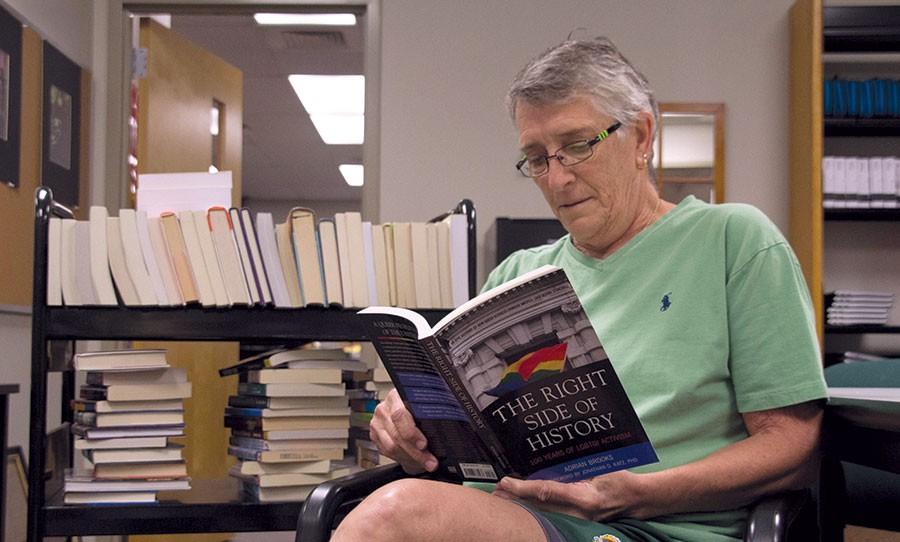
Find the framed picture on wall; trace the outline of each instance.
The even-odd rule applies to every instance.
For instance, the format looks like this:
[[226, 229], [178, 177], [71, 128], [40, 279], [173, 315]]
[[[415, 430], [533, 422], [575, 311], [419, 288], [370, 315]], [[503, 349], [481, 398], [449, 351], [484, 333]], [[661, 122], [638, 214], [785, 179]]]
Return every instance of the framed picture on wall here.
[[22, 24], [7, 11], [0, 7], [0, 183], [16, 188], [19, 184], [20, 129], [22, 68]]
[[43, 46], [43, 97], [42, 142], [42, 183], [52, 189], [55, 200], [67, 206], [77, 207], [79, 201], [80, 113], [80, 104], [81, 68], [45, 40]]

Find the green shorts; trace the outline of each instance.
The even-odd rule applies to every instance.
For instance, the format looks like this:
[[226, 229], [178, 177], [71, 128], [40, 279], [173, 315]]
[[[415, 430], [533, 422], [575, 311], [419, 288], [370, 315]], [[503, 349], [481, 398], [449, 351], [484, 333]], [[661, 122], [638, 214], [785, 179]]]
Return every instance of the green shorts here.
[[[600, 523], [564, 514], [539, 510], [529, 505], [514, 500], [519, 505], [532, 514], [543, 529], [548, 542], [672, 542], [671, 538], [648, 523], [636, 520], [623, 519], [606, 523]], [[464, 485], [488, 492], [492, 492], [496, 484], [468, 483]]]

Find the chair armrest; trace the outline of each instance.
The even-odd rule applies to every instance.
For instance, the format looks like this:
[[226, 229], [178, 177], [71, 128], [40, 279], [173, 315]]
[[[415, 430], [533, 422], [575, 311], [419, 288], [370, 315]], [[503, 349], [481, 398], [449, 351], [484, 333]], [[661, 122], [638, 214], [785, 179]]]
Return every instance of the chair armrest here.
[[329, 538], [334, 524], [340, 513], [345, 513], [373, 491], [390, 482], [409, 476], [396, 463], [366, 470], [323, 483], [316, 487], [305, 501], [298, 519], [296, 542], [326, 542]]
[[817, 529], [815, 511], [809, 490], [798, 490], [765, 497], [752, 506], [750, 512], [743, 542], [782, 542], [786, 540], [789, 532], [802, 533], [802, 540], [816, 540]]

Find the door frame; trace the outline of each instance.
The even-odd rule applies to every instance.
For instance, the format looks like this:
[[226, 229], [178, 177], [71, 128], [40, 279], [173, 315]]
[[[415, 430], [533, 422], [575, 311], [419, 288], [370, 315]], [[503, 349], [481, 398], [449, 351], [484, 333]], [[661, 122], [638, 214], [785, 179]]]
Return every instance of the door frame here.
[[108, 0], [106, 13], [95, 13], [95, 29], [105, 21], [106, 35], [94, 41], [94, 58], [105, 57], [106, 96], [97, 99], [98, 105], [106, 110], [102, 133], [98, 133], [93, 142], [103, 149], [103, 162], [93, 176], [94, 188], [104, 196], [101, 204], [112, 210], [128, 206], [128, 195], [126, 190], [128, 142], [127, 122], [130, 104], [130, 74], [132, 31], [130, 21], [130, 12], [187, 13], [247, 13], [264, 9], [283, 12], [348, 10], [365, 14], [364, 74], [365, 78], [365, 142], [363, 148], [363, 162], [366, 172], [366, 181], [362, 189], [362, 211], [367, 220], [379, 221], [380, 140], [381, 0], [157, 0], [146, 2], [123, 0]]

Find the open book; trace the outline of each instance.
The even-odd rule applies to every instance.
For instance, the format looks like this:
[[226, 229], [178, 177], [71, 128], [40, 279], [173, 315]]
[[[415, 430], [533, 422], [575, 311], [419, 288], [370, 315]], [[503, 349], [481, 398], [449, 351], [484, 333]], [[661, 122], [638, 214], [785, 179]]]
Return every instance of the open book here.
[[368, 333], [401, 396], [446, 474], [469, 480], [496, 480], [505, 475], [569, 482], [658, 461], [657, 456], [585, 312], [563, 270], [546, 265], [473, 298], [446, 316], [433, 328], [416, 312], [392, 307], [370, 307], [360, 312]]

